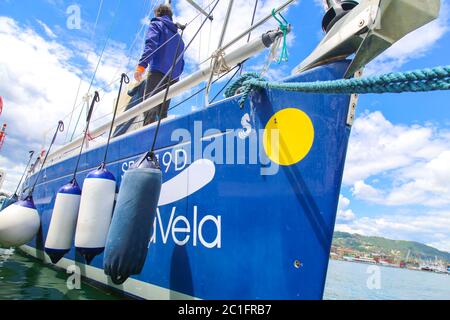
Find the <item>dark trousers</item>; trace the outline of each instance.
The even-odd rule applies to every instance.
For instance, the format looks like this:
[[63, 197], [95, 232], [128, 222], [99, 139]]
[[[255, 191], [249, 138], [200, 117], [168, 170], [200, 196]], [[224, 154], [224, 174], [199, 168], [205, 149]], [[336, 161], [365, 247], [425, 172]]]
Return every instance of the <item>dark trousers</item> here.
[[[145, 99], [147, 99], [153, 95], [162, 91], [166, 89], [169, 82], [168, 76], [158, 88], [157, 87], [158, 85], [164, 77], [163, 73], [156, 71], [149, 71], [147, 77], [146, 87], [145, 94]], [[159, 120], [159, 116], [161, 115], [161, 119], [167, 118], [168, 114], [168, 110], [170, 105], [170, 100], [168, 100], [163, 104], [161, 104], [155, 107], [148, 111], [144, 112], [144, 126], [150, 124]], [[177, 80], [172, 80], [171, 84], [177, 83]]]

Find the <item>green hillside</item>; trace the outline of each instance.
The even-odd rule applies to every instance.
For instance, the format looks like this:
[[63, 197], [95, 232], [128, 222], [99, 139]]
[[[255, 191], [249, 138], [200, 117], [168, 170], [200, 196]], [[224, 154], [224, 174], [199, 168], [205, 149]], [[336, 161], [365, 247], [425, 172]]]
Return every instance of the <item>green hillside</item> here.
[[359, 251], [361, 252], [372, 253], [395, 254], [396, 256], [405, 258], [410, 249], [410, 258], [431, 259], [435, 260], [435, 256], [439, 259], [445, 260], [450, 264], [450, 253], [441, 251], [421, 243], [410, 241], [396, 240], [392, 240], [380, 237], [363, 236], [358, 234], [351, 234], [343, 232], [335, 232], [334, 234], [333, 245], [340, 247], [344, 247]]

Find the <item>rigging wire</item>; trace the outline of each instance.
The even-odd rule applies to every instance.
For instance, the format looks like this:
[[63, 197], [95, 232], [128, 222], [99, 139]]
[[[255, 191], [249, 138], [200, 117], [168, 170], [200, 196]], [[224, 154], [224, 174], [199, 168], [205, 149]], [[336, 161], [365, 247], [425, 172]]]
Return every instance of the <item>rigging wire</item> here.
[[[92, 37], [92, 41], [94, 40], [99, 19], [103, 5], [104, 0], [101, 0], [98, 11]], [[140, 30], [136, 34], [132, 44], [129, 51], [129, 59], [128, 66], [133, 57], [131, 52], [136, 42], [139, 37], [140, 32], [144, 29], [145, 25], [144, 23]], [[103, 54], [107, 43], [110, 37], [108, 37], [97, 65], [96, 70], [90, 84], [89, 91], [92, 86], [93, 81], [98, 70], [101, 60]], [[84, 101], [77, 106], [73, 108], [72, 112], [65, 116], [64, 119], [70, 116], [69, 127], [70, 127], [75, 109], [76, 110], [82, 105], [84, 110]], [[83, 110], [81, 110], [75, 127], [72, 135], [71, 140], [72, 141], [76, 131]], [[252, 26], [254, 21], [256, 10], [258, 4], [258, 0], [255, 1], [255, 6], [252, 18]], [[159, 1], [157, 0], [153, 2], [150, 2], [149, 8], [152, 10], [156, 5]], [[94, 120], [93, 122], [96, 122], [111, 115], [112, 113], [107, 114]], [[199, 13], [189, 22], [185, 25], [187, 26], [197, 19], [201, 14]], [[75, 101], [75, 105], [78, 98], [81, 84], [82, 80], [80, 79], [79, 87], [77, 90], [77, 95]], [[109, 88], [115, 83], [117, 79], [112, 80], [105, 88]], [[213, 4], [215, 0], [212, 0], [205, 8], [205, 10], [209, 8]], [[211, 38], [212, 30], [212, 22], [210, 22], [210, 27], [209, 38]], [[103, 89], [103, 97], [108, 93]], [[66, 143], [69, 132], [69, 129], [66, 136]], [[153, 54], [161, 48], [164, 44], [156, 50]], [[117, 15], [115, 13], [114, 20], [115, 21]], [[114, 21], [111, 26], [110, 33], [114, 23]], [[120, 5], [120, 0], [117, 7], [117, 9]], [[127, 74], [131, 72], [133, 70], [129, 70]], [[171, 37], [167, 42], [173, 39]], [[89, 51], [87, 58], [91, 53]], [[209, 40], [208, 45], [209, 48], [210, 42]], [[251, 34], [249, 34], [250, 39]], [[241, 70], [242, 73], [242, 67]]]
[[29, 151], [29, 160], [26, 166], [23, 174], [21, 178], [13, 195], [14, 196], [12, 197], [17, 196], [19, 189], [25, 176], [28, 171], [28, 169], [30, 165], [35, 152], [33, 151]]
[[[82, 84], [83, 80], [81, 76], [80, 75], [80, 79], [77, 91], [70, 118], [68, 128], [65, 139], [66, 143], [70, 131], [70, 127], [72, 123], [73, 115], [76, 109], [75, 107], [77, 103]], [[101, 0], [100, 3], [95, 22], [92, 35], [91, 38], [91, 42], [94, 42], [98, 25], [99, 19], [102, 11], [104, 0]], [[91, 51], [89, 51], [86, 57], [86, 61], [88, 61], [91, 53]]]
[[[159, 46], [156, 50], [152, 52], [144, 58], [147, 59], [155, 54], [177, 36], [177, 33], [170, 38], [165, 42]], [[115, 77], [106, 87], [98, 91], [102, 92], [102, 96], [101, 101], [108, 92], [107, 92], [106, 88], [109, 88], [120, 79]], [[201, 11], [191, 19], [186, 25], [186, 27], [192, 24], [196, 19], [202, 15]], [[104, 115], [92, 121], [94, 123], [109, 116], [113, 114], [113, 112]], [[152, 10], [153, 10], [159, 2], [159, 0], [156, 0], [151, 7], [148, 16]], [[129, 58], [128, 66], [133, 57], [131, 48], [128, 54]], [[217, 0], [212, 0], [204, 9], [205, 12], [211, 5]], [[128, 75], [134, 71], [134, 69], [131, 69], [124, 73]], [[138, 34], [143, 30], [144, 24], [141, 30], [137, 34], [135, 38], [136, 39], [138, 38]], [[120, 70], [120, 66], [115, 73], [117, 74], [118, 70]], [[141, 101], [144, 101], [143, 97]]]
[[[259, 1], [260, 0], [255, 0], [254, 10], [253, 11], [251, 23], [250, 27], [253, 27], [255, 21], [256, 13]], [[250, 41], [252, 32], [250, 31], [248, 35], [247, 42], [248, 44]], [[244, 70], [243, 65], [240, 71], [241, 76], [243, 71]]]
[[225, 89], [231, 82], [239, 72], [240, 71], [242, 71], [243, 65], [242, 63], [238, 65], [239, 67], [226, 83], [219, 91], [209, 103], [210, 104], [216, 100], [217, 98]]
[[[147, 59], [155, 53], [162, 47], [165, 45], [174, 38], [177, 34], [176, 34], [173, 36], [164, 43], [153, 52], [143, 58]], [[190, 20], [186, 23], [185, 27], [187, 27], [191, 25], [194, 21], [202, 15], [202, 14], [203, 13], [199, 12]], [[204, 11], [208, 10], [215, 1], [218, 1], [216, 0], [212, 0], [207, 6], [203, 8]], [[128, 71], [127, 74], [135, 70], [133, 69], [132, 69]]]
[[[203, 20], [199, 28], [193, 36], [192, 38], [181, 53], [176, 60], [176, 61], [175, 65], [180, 62], [188, 48], [190, 47], [199, 33], [202, 29], [204, 25], [211, 15], [212, 13], [215, 9], [220, 1], [221, 0], [216, 0], [216, 2], [207, 17], [207, 19]], [[160, 88], [163, 84], [164, 82], [167, 78], [168, 74], [172, 72], [174, 68], [174, 66], [172, 66], [168, 71], [168, 73], [163, 76], [163, 77], [152, 92], [148, 95], [144, 93], [144, 97], [151, 96], [153, 96]]]
[[[105, 42], [100, 55], [93, 75], [91, 79], [89, 87], [87, 93], [89, 95], [91, 89], [101, 63], [104, 54], [112, 34], [113, 29], [117, 20], [118, 14], [118, 9], [119, 9], [122, 2], [122, 0], [119, 0], [116, 7], [114, 11], [114, 17], [109, 29], [108, 35]], [[71, 141], [72, 141], [79, 123], [84, 108], [83, 108], [80, 113], [77, 120], [73, 133], [71, 137]]]
[[81, 144], [80, 149], [75, 168], [72, 182], [76, 181], [76, 175], [78, 170], [81, 157], [86, 139], [87, 135], [88, 137], [89, 127], [90, 123], [95, 104], [95, 103], [100, 101], [99, 95], [97, 91], [95, 91], [93, 99], [90, 107], [88, 113], [86, 124], [86, 128], [83, 136], [83, 140]]
[[50, 145], [46, 153], [39, 172], [38, 173], [36, 177], [36, 179], [31, 189], [27, 198], [33, 197], [32, 196], [32, 195], [37, 184], [44, 167], [51, 149], [56, 140], [56, 139], [58, 132], [63, 132], [64, 130], [64, 125], [63, 121], [59, 121], [57, 127]]
[[117, 110], [120, 98], [122, 91], [122, 87], [124, 83], [127, 84], [131, 81], [130, 80], [129, 78], [124, 72], [121, 77], [121, 80], [118, 94], [114, 110], [113, 120], [112, 118], [109, 134], [104, 155], [104, 159], [102, 165], [105, 166], [106, 164], [109, 147], [113, 131], [115, 118], [116, 118]]
[[[132, 52], [140, 36], [140, 35], [145, 29], [146, 24], [145, 23], [141, 23], [141, 27], [135, 35], [134, 39], [126, 56], [128, 59], [126, 66], [130, 65], [133, 58], [133, 56]], [[146, 14], [144, 18], [144, 19], [150, 15], [151, 11], [153, 11], [158, 3], [159, 3], [159, 0], [154, 0], [149, 2], [149, 6], [147, 10], [145, 10]], [[111, 85], [115, 83], [117, 83], [115, 82], [121, 78], [119, 77], [118, 79], [117, 75], [120, 71], [121, 67], [119, 66], [114, 73], [114, 75], [111, 80], [107, 87], [113, 86]], [[144, 41], [141, 46], [145, 45]]]
[[[165, 42], [159, 46], [156, 50], [152, 52], [147, 56], [145, 58], [147, 59], [152, 56], [176, 37], [178, 33], [175, 33], [174, 35]], [[193, 23], [196, 19], [202, 15], [202, 13], [200, 12], [186, 24], [185, 27], [187, 27]], [[219, 0], [213, 0], [204, 8], [205, 12], [208, 8], [210, 8], [213, 3]], [[125, 72], [126, 76], [127, 75], [132, 72], [133, 72], [134, 69]], [[141, 100], [141, 102], [145, 100], [146, 95], [144, 95], [140, 100]], [[106, 90], [99, 90], [103, 92], [103, 97], [106, 93]], [[157, 87], [158, 90], [162, 83], [163, 82], [160, 82]], [[184, 51], [181, 53], [183, 54], [187, 51], [187, 46]], [[120, 79], [119, 77], [119, 79], [115, 79], [114, 82]], [[164, 78], [161, 80], [163, 81], [166, 79]], [[112, 113], [107, 114], [111, 116]], [[193, 40], [196, 36], [195, 34]], [[176, 62], [178, 63], [180, 59]], [[107, 87], [109, 87], [113, 84], [111, 83], [112, 84]], [[97, 118], [94, 122], [98, 120]], [[191, 44], [193, 41], [192, 39]], [[152, 95], [154, 94], [153, 92]]]
[[[212, 0], [204, 9], [206, 10], [214, 4], [214, 6], [210, 13], [212, 13], [218, 4], [220, 0]], [[186, 51], [190, 46], [200, 31], [197, 31], [191, 40], [182, 53], [177, 61], [178, 64], [180, 58]], [[194, 17], [185, 25], [186, 27], [192, 24], [196, 19], [202, 15], [202, 13], [199, 13]], [[111, 115], [113, 113], [110, 113], [93, 120], [92, 123], [96, 122]], [[154, 92], [150, 93], [153, 95], [166, 78], [165, 76], [158, 85]], [[105, 88], [98, 91], [103, 93], [103, 97], [107, 93]], [[200, 30], [204, 27], [205, 21], [203, 21], [199, 29]], [[76, 132], [76, 127], [71, 138], [72, 142]], [[162, 47], [160, 46], [152, 53], [150, 55], [155, 53]], [[113, 82], [111, 82], [106, 88], [112, 87]], [[81, 111], [77, 123], [77, 127], [81, 116], [82, 112]], [[162, 46], [166, 44], [172, 39], [168, 39]], [[114, 23], [114, 20], [111, 27], [111, 30]], [[124, 74], [132, 72], [131, 70]], [[217, 81], [222, 78], [221, 76]], [[82, 136], [82, 134], [77, 136]], [[116, 18], [116, 14], [114, 18]], [[212, 82], [215, 83], [216, 81]], [[230, 70], [231, 71], [234, 69]]]
[[[250, 27], [253, 27], [255, 21], [256, 13], [258, 5], [259, 0], [255, 0], [255, 4], [252, 17], [251, 23]], [[252, 32], [250, 31], [248, 35], [247, 42], [248, 44], [250, 41]]]
[[[172, 66], [167, 73], [161, 80], [151, 94], [152, 97], [155, 93], [168, 77], [167, 88], [166, 87], [163, 103], [160, 109], [158, 123], [156, 129], [152, 146], [150, 153], [150, 158], [155, 150], [156, 144], [157, 139], [162, 120], [163, 107], [162, 106], [166, 103], [168, 96], [170, 88], [170, 84], [174, 69], [177, 64], [182, 58], [187, 49], [191, 46], [195, 39], [201, 31], [206, 22], [211, 16], [220, 1], [221, 0], [217, 0], [215, 4], [211, 10], [201, 24], [199, 28], [179, 56], [178, 54], [180, 45], [182, 40], [182, 36], [186, 27], [186, 24], [182, 29], [181, 35], [174, 58]], [[143, 95], [146, 96], [146, 94]]]
[[[157, 52], [160, 49], [173, 39], [176, 35], [175, 33], [174, 36], [173, 36], [161, 45], [154, 51], [147, 56], [143, 58], [147, 59]], [[201, 11], [194, 16], [187, 24], [186, 22], [186, 27], [192, 24], [196, 19], [202, 15]], [[110, 82], [111, 83], [105, 87], [110, 87], [119, 80], [120, 80], [120, 77], [116, 77]], [[202, 9], [205, 11], [210, 8], [213, 3], [218, 0], [212, 0], [207, 6]], [[134, 69], [130, 69], [125, 72], [127, 75], [134, 71]], [[130, 61], [133, 57], [129, 55], [131, 54], [127, 55], [130, 56]], [[145, 42], [143, 42], [143, 45], [145, 45]], [[101, 91], [106, 91], [104, 90], [103, 90]]]
[[[153, 143], [151, 149], [151, 153], [153, 153], [155, 149], [157, 139], [162, 119], [163, 110], [165, 105], [167, 101], [168, 95], [170, 88], [170, 83], [172, 82], [173, 72], [175, 67], [177, 63], [179, 50], [182, 42], [182, 38], [184, 33], [185, 27], [182, 30], [177, 46], [173, 60], [172, 66], [168, 77], [167, 86], [164, 97], [162, 105], [160, 107], [158, 121], [158, 125], [157, 125], [154, 137]], [[210, 16], [209, 14], [208, 17]]]
[[[172, 110], [178, 107], [184, 103], [188, 101], [205, 90], [206, 90], [207, 86], [204, 86], [204, 87], [200, 89], [188, 97], [184, 99], [183, 100], [172, 107], [169, 108], [169, 110]], [[223, 74], [212, 82], [212, 84], [214, 84], [226, 76], [235, 69], [239, 67], [241, 65], [237, 65], [231, 69], [227, 72]]]
[[[198, 51], [198, 62], [202, 61], [201, 60], [202, 48], [202, 40], [203, 32], [200, 32], [199, 39], [199, 41], [198, 46], [199, 44]], [[197, 96], [196, 100], [196, 104], [198, 107], [199, 103], [199, 96]], [[202, 1], [202, 5], [204, 5], [204, 0]], [[208, 44], [208, 53], [209, 51], [209, 42]], [[198, 67], [199, 67], [198, 63], [197, 66]]]
[[[141, 27], [135, 34], [135, 36], [126, 56], [128, 59], [126, 66], [130, 65], [133, 58], [133, 50], [141, 34], [145, 29], [146, 24], [141, 22]], [[100, 100], [103, 100], [108, 93], [107, 88], [111, 88], [121, 77], [117, 79], [117, 75], [122, 67], [120, 65], [114, 73], [112, 79], [106, 86], [103, 90], [99, 90], [102, 92], [102, 96]], [[149, 2], [148, 9], [145, 10], [146, 14], [144, 18], [148, 17], [153, 10], [159, 2], [159, 0], [154, 0]], [[100, 120], [110, 116], [114, 112], [110, 112], [98, 118], [93, 120], [92, 123], [98, 122]], [[126, 74], [130, 73], [129, 70]]]
[[[47, 142], [47, 136], [52, 130], [52, 128], [49, 128], [48, 130], [44, 132], [43, 137], [44, 135], [44, 144], [46, 140]], [[63, 118], [60, 119], [63, 121], [67, 120], [70, 116], [71, 116], [72, 112], [67, 113]], [[82, 102], [77, 105], [75, 109], [76, 110], [80, 108], [84, 102], [83, 100]]]
[[[176, 109], [184, 103], [188, 101], [202, 92], [206, 89], [206, 86], [204, 86], [204, 87], [200, 89], [186, 98], [181, 101], [175, 105], [169, 108], [169, 111]], [[237, 68], [241, 67], [240, 66], [240, 64], [238, 64], [225, 73], [220, 76], [211, 83], [214, 84], [219, 81]], [[135, 121], [130, 124], [137, 124], [145, 122], [143, 121], [145, 120], [141, 120], [139, 121]], [[231, 77], [233, 78], [236, 76], [234, 75]]]

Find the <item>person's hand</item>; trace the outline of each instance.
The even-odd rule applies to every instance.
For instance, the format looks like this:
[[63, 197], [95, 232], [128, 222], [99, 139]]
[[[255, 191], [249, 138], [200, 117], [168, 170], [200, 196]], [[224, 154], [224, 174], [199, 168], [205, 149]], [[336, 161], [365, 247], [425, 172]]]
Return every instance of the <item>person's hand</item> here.
[[137, 71], [136, 71], [134, 75], [134, 77], [137, 82], [141, 82], [143, 78], [143, 74], [141, 72]]
[[143, 79], [143, 75], [145, 71], [145, 68], [144, 68], [140, 66], [138, 66], [135, 72], [134, 77], [137, 82], [141, 82]]

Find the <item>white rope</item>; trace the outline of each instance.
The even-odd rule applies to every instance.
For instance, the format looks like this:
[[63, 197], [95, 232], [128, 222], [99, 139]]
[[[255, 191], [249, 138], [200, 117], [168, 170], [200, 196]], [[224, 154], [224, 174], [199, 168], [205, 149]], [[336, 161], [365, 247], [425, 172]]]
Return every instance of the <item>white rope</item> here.
[[261, 72], [260, 71], [260, 76], [262, 77], [267, 74], [268, 70], [269, 70], [272, 63], [272, 62], [277, 60], [278, 52], [280, 46], [282, 41], [282, 37], [278, 37], [272, 45], [271, 48], [270, 52], [264, 65]]
[[230, 66], [227, 65], [225, 58], [225, 54], [224, 50], [220, 49], [218, 49], [210, 56], [212, 57], [211, 62], [211, 68], [214, 75], [218, 75], [229, 72], [231, 70]]

